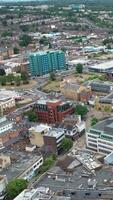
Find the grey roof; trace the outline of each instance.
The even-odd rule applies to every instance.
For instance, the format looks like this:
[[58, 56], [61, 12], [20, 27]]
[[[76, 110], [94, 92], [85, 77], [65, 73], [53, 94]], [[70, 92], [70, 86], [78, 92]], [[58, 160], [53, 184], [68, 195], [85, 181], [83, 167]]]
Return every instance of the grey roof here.
[[78, 90], [80, 87], [81, 86], [74, 82], [70, 82], [72, 83], [66, 83], [64, 86], [64, 88], [70, 89], [69, 88], [71, 89]]
[[98, 131], [102, 131], [109, 135], [112, 135], [113, 137], [113, 117], [109, 118], [108, 118], [104, 120], [99, 122], [90, 129], [94, 129]]
[[112, 104], [113, 102], [113, 92], [111, 93], [106, 96], [99, 99], [99, 102], [102, 103]]
[[108, 93], [111, 91], [113, 91], [113, 84], [112, 84], [108, 82], [101, 81], [95, 80], [97, 81], [92, 81], [90, 84], [92, 90], [97, 91]]

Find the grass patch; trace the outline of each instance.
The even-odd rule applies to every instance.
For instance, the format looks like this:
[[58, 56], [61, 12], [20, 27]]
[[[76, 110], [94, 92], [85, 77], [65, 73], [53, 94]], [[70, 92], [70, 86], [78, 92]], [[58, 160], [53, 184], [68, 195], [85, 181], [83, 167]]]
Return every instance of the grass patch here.
[[56, 92], [60, 91], [60, 81], [56, 80], [54, 81], [48, 81], [48, 82], [42, 89], [42, 90], [47, 92], [56, 91]]

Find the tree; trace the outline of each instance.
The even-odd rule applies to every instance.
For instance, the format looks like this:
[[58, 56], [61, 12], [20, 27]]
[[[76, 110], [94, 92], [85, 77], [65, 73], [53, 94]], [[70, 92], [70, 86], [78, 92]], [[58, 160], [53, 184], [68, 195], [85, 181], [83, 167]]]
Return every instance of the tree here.
[[53, 48], [52, 47], [52, 44], [50, 42], [49, 44], [49, 49]]
[[30, 31], [29, 30], [29, 26], [27, 25], [20, 25], [20, 29], [24, 32]]
[[95, 117], [94, 116], [91, 120], [91, 126], [94, 126], [98, 121], [99, 120]]
[[45, 45], [43, 46], [47, 46], [49, 43], [48, 39], [46, 38], [48, 37], [43, 36], [39, 41], [39, 43]]
[[78, 104], [75, 109], [75, 113], [78, 115], [82, 115], [80, 116], [82, 117], [86, 115], [88, 111], [87, 106]]
[[15, 179], [11, 181], [10, 181], [6, 187], [6, 200], [12, 200], [13, 199], [18, 195], [25, 189], [27, 188], [28, 184], [26, 180], [22, 179]]
[[15, 78], [15, 82], [17, 86], [19, 86], [21, 81], [21, 76], [16, 76]]
[[5, 20], [3, 20], [2, 23], [3, 26], [7, 26], [7, 21]]
[[2, 33], [1, 36], [2, 37], [11, 37], [12, 35], [12, 33], [8, 31], [6, 31]]
[[13, 82], [14, 80], [15, 82], [15, 78], [13, 74], [8, 74], [6, 77], [6, 81], [12, 84]]
[[20, 46], [25, 47], [26, 47], [30, 44], [32, 40], [31, 36], [27, 35], [22, 35], [20, 38], [20, 43], [19, 41]]
[[25, 72], [21, 72], [21, 78], [23, 82], [23, 84], [28, 84], [29, 82], [29, 80], [28, 73]]
[[14, 54], [19, 54], [19, 49], [16, 47], [13, 48]]
[[44, 161], [43, 165], [41, 166], [38, 172], [38, 175], [39, 173], [42, 174], [51, 168], [54, 164], [56, 160], [56, 156], [57, 155], [53, 154], [51, 155], [50, 155], [47, 157], [46, 158]]
[[0, 68], [0, 76], [2, 76], [6, 75], [6, 73], [4, 69], [2, 68]]
[[77, 64], [76, 67], [76, 72], [78, 73], [82, 73], [83, 71], [83, 65], [81, 64]]
[[49, 78], [51, 81], [55, 81], [56, 80], [55, 73], [53, 72], [51, 72]]
[[2, 86], [5, 86], [6, 84], [6, 76], [1, 76], [0, 78], [0, 82]]
[[27, 119], [31, 122], [37, 122], [38, 120], [38, 118], [36, 113], [33, 109], [31, 110], [26, 112], [23, 114], [29, 118]]
[[68, 138], [64, 138], [61, 143], [61, 147], [62, 151], [68, 151], [71, 147], [72, 149], [73, 144], [72, 140]]

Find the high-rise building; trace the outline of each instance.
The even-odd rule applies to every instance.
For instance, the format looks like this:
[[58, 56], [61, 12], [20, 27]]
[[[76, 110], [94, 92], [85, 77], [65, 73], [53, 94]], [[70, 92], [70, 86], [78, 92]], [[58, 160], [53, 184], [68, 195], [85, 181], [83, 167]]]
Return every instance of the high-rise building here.
[[32, 76], [38, 76], [50, 73], [51, 72], [58, 70], [61, 70], [66, 68], [65, 56], [64, 52], [60, 51], [52, 51], [46, 52], [42, 51], [42, 52], [31, 53], [29, 56], [29, 72], [30, 72]]

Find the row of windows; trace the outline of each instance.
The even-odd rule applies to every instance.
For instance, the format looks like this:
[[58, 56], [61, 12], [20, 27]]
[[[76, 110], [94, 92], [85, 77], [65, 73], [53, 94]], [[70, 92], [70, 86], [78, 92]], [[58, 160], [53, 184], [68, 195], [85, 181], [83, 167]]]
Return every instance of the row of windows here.
[[95, 144], [89, 143], [87, 144], [93, 147], [96, 147], [97, 149], [97, 145]]
[[113, 150], [113, 146], [112, 148], [104, 146], [105, 145], [101, 145], [99, 144], [98, 148], [101, 147], [105, 149], [108, 149], [112, 151]]
[[96, 136], [95, 136], [88, 134], [89, 139], [90, 138], [92, 138], [96, 139], [98, 137]]
[[99, 135], [101, 133], [95, 130], [90, 129], [90, 133], [97, 134]]
[[34, 166], [27, 171], [26, 174], [27, 175], [34, 170], [32, 169], [35, 168], [33, 169], [37, 168], [39, 166], [41, 166], [39, 165], [43, 162], [42, 158], [41, 160], [37, 162]]

